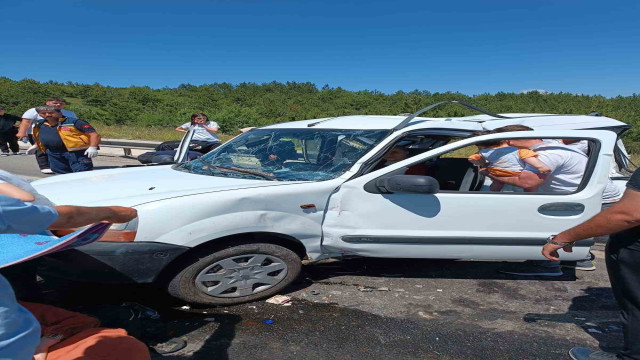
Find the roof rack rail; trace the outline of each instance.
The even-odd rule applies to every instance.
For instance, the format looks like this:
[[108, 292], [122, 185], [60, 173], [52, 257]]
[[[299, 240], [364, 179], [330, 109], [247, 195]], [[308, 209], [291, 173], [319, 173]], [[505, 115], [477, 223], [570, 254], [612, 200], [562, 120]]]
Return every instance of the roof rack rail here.
[[431, 105], [416, 112], [410, 115], [392, 129], [394, 132], [403, 128], [412, 120], [419, 115], [440, 105], [449, 103], [458, 104], [485, 114], [497, 118], [510, 119], [510, 117], [495, 114], [483, 109], [461, 101], [453, 100], [448, 100], [440, 102]]

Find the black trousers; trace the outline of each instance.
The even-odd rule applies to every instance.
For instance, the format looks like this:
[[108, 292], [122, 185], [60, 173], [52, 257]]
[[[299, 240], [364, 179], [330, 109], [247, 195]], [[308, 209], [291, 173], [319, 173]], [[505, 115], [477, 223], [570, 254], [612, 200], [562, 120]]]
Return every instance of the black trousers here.
[[634, 245], [612, 239], [607, 243], [606, 250], [606, 263], [612, 289], [617, 302], [621, 309], [621, 321], [623, 325], [624, 343], [624, 350], [617, 356], [622, 359], [629, 359], [640, 360], [640, 249], [631, 248]]
[[10, 148], [13, 153], [19, 152], [19, 147], [18, 140], [16, 136], [18, 130], [14, 128], [4, 132], [0, 132], [0, 151], [4, 153], [8, 153]]
[[[43, 152], [38, 148], [35, 153], [35, 155], [38, 165], [41, 170], [44, 169], [50, 169], [50, 167], [48, 159], [48, 155]], [[29, 141], [32, 145], [35, 144], [35, 140], [33, 136], [34, 135], [29, 134], [28, 137]]]

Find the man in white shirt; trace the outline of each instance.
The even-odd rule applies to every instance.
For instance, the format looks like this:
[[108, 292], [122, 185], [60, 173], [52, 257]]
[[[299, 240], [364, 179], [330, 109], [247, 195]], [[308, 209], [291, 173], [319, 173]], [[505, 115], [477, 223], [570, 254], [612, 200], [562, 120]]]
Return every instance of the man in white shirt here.
[[[20, 139], [27, 137], [32, 145], [35, 145], [35, 140], [32, 134], [32, 128], [35, 120], [39, 120], [43, 119], [37, 112], [35, 108], [31, 108], [22, 115], [22, 120], [18, 132], [16, 136]], [[55, 97], [46, 99], [45, 105], [55, 107], [62, 110], [62, 116], [66, 118], [78, 118], [76, 114], [72, 111], [64, 109], [66, 103], [64, 99]], [[50, 167], [47, 154], [43, 153], [39, 148], [36, 148], [35, 155], [41, 172], [47, 174], [54, 174]]]
[[[577, 191], [585, 173], [588, 160], [587, 154], [578, 148], [568, 146], [557, 140], [525, 139], [511, 139], [506, 142], [511, 146], [530, 149], [536, 151], [539, 160], [552, 170], [549, 174], [542, 174], [536, 169], [528, 165], [518, 177], [500, 177], [500, 181], [516, 186], [525, 188], [532, 187], [538, 187], [539, 192], [561, 194], [567, 194]], [[530, 275], [559, 276], [563, 275], [559, 262], [543, 262], [528, 269], [513, 271], [502, 271], [507, 273], [519, 275]], [[603, 209], [620, 199], [622, 194], [610, 179], [603, 194]], [[595, 266], [589, 257], [571, 266], [579, 270], [595, 270]], [[513, 125], [496, 129], [497, 132], [522, 131], [530, 131], [534, 129], [521, 125]], [[493, 176], [488, 174], [489, 178]]]

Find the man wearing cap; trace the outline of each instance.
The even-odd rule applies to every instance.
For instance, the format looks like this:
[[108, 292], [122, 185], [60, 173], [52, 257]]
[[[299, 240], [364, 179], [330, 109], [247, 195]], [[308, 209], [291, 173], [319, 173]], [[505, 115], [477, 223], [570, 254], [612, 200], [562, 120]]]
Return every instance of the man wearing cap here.
[[[5, 109], [2, 107], [0, 107], [0, 149], [1, 153], [0, 156], [9, 156], [9, 148], [13, 153], [15, 155], [19, 155], [19, 150], [18, 139], [16, 138], [17, 130], [15, 123], [21, 119], [18, 116], [7, 114]], [[9, 146], [6, 146], [8, 142]]]
[[33, 135], [36, 143], [41, 151], [47, 154], [51, 169], [55, 173], [62, 174], [76, 172], [88, 171], [93, 169], [92, 158], [97, 156], [100, 137], [89, 123], [80, 119], [63, 116], [61, 109], [51, 106], [41, 106], [36, 108], [38, 115], [44, 119], [34, 122]]
[[[32, 129], [35, 120], [42, 120], [34, 108], [31, 108], [22, 115], [22, 120], [18, 131], [17, 138], [20, 139], [27, 137], [32, 145], [36, 143], [32, 134]], [[72, 118], [78, 118], [78, 116], [72, 111], [65, 109], [65, 100], [57, 97], [53, 97], [46, 100], [45, 105], [54, 107], [61, 109], [63, 117]], [[35, 154], [38, 165], [42, 173], [49, 174], [53, 173], [50, 168], [47, 155], [41, 151], [37, 146]]]

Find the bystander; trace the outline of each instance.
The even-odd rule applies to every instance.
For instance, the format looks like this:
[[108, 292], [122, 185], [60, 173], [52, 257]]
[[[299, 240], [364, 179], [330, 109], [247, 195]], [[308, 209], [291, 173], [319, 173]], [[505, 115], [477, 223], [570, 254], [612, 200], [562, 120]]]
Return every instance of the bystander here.
[[0, 156], [6, 156], [10, 155], [9, 150], [15, 155], [19, 155], [19, 147], [18, 140], [16, 136], [18, 131], [15, 125], [17, 121], [21, 121], [20, 117], [6, 113], [6, 109], [0, 106]]
[[[23, 114], [17, 136], [19, 140], [28, 137], [29, 141], [32, 145], [35, 145], [35, 140], [32, 133], [33, 127], [35, 120], [42, 120], [42, 117], [37, 113], [36, 108], [31, 108]], [[66, 103], [64, 99], [56, 97], [46, 99], [45, 106], [52, 106], [61, 110], [64, 117], [71, 118], [78, 118], [78, 116], [72, 111], [64, 109]], [[52, 174], [53, 172], [50, 168], [47, 155], [37, 147], [35, 147], [35, 153], [37, 162], [41, 172], [47, 174]]]
[[100, 137], [90, 124], [80, 119], [63, 117], [60, 109], [49, 106], [42, 106], [35, 109], [43, 119], [35, 122], [33, 130], [33, 135], [40, 150], [47, 154], [52, 172], [60, 174], [93, 170], [92, 158], [97, 156]]

